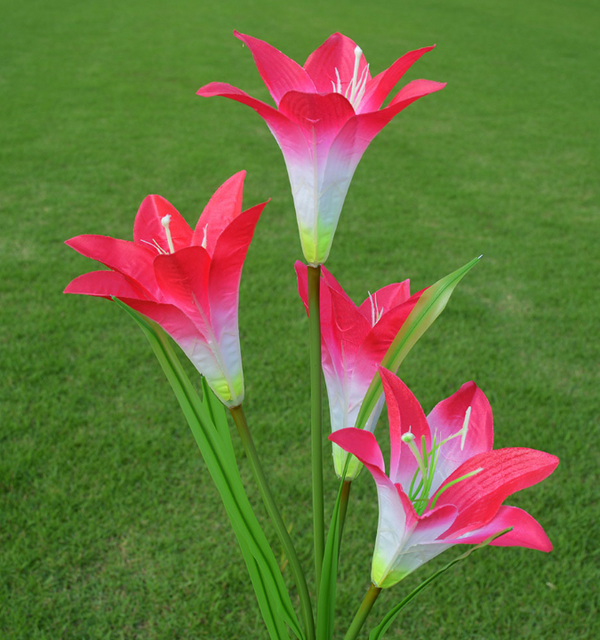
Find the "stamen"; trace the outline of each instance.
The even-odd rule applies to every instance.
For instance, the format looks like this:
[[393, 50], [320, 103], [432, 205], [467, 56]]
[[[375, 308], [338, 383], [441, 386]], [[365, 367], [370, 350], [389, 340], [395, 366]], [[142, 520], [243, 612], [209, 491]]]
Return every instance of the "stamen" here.
[[469, 406], [465, 414], [465, 417], [462, 429], [461, 428], [462, 434], [460, 447], [463, 451], [468, 429], [471, 412], [471, 406]]
[[445, 444], [451, 440], [460, 436], [461, 438], [461, 450], [463, 450], [468, 430], [469, 423], [471, 412], [471, 406], [469, 406], [465, 414], [465, 418], [461, 429], [441, 442], [439, 445], [440, 447]]
[[160, 246], [156, 240], [157, 239], [153, 239], [150, 243], [150, 241], [144, 240], [142, 238], [141, 242], [142, 242], [157, 250], [159, 254], [167, 254], [167, 252]]
[[364, 95], [368, 76], [369, 64], [367, 64], [363, 70], [360, 80], [358, 84], [359, 88], [357, 91], [355, 99], [353, 106], [356, 110], [360, 104]]
[[207, 230], [208, 224], [204, 226], [203, 233], [204, 231], [203, 239], [201, 245], [205, 250], [207, 247]]
[[372, 326], [375, 326], [376, 322], [375, 318], [376, 316], [376, 307], [373, 298], [372, 294], [368, 290], [368, 294], [371, 306], [371, 312]]
[[352, 105], [354, 105], [354, 102], [358, 88], [358, 71], [362, 54], [362, 49], [357, 45], [354, 51], [355, 57], [355, 61], [352, 80], [350, 85], [352, 88], [349, 100]]
[[342, 88], [341, 79], [337, 67], [335, 67], [335, 69], [337, 80], [337, 93], [342, 93]]
[[174, 253], [175, 251], [170, 230], [169, 226], [171, 220], [171, 216], [172, 215], [168, 214], [161, 218], [161, 223], [165, 231], [170, 252], [170, 253]]
[[371, 307], [371, 318], [372, 326], [375, 326], [382, 316], [384, 311], [383, 306], [380, 311], [377, 305], [376, 294], [371, 294], [368, 290], [368, 296], [370, 301]]

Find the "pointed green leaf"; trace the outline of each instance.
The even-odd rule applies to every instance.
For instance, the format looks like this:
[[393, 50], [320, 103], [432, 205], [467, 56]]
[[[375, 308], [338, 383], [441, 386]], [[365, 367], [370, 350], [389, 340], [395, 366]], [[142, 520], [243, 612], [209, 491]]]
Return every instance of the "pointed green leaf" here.
[[494, 540], [514, 529], [510, 527], [502, 531], [491, 536], [481, 543], [474, 546], [464, 553], [453, 560], [438, 571], [433, 574], [417, 587], [399, 603], [389, 611], [378, 626], [373, 629], [369, 635], [369, 640], [380, 640], [391, 625], [395, 618], [406, 605], [432, 582], [457, 563], [467, 558], [471, 553], [488, 545]]
[[339, 515], [342, 491], [344, 481], [342, 478], [333, 511], [324, 551], [317, 612], [317, 639], [322, 640], [331, 640], [334, 628], [334, 619], [338, 566], [339, 551], [341, 536]]
[[[444, 309], [455, 288], [462, 278], [478, 263], [481, 256], [474, 259], [459, 269], [445, 277], [424, 291], [424, 292], [399, 331], [383, 359], [380, 365], [390, 370], [396, 372], [400, 365], [414, 345], [431, 325]], [[355, 426], [363, 429], [366, 423], [382, 393], [383, 389], [380, 375], [376, 373], [368, 389], [360, 409]]]
[[160, 327], [117, 299], [112, 299], [135, 320], [146, 336], [178, 400], [212, 478], [218, 490], [239, 543], [255, 589], [262, 615], [272, 640], [284, 640], [289, 638], [285, 624], [289, 626], [299, 640], [304, 638], [276, 559], [251, 506], [241, 480], [223, 411], [212, 396], [212, 391], [205, 386], [204, 400], [200, 399], [172, 348], [166, 334]]

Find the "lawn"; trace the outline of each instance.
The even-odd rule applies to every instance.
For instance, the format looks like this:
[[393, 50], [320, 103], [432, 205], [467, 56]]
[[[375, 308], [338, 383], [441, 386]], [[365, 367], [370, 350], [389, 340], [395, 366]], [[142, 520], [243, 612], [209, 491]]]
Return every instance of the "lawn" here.
[[[0, 213], [0, 425], [0, 636], [12, 639], [245, 639], [266, 637], [248, 578], [221, 504], [172, 393], [141, 332], [115, 304], [61, 293], [68, 281], [95, 266], [62, 244], [82, 232], [129, 238], [138, 205], [149, 192], [167, 197], [193, 225], [215, 188], [236, 171], [246, 168], [245, 206], [269, 199], [247, 258], [241, 288], [240, 321], [249, 423], [305, 568], [312, 566], [307, 318], [297, 294], [293, 263], [301, 254], [289, 185], [280, 151], [262, 121], [247, 107], [221, 99], [196, 97], [196, 89], [213, 80], [228, 82], [263, 100], [268, 98], [248, 50], [232, 35], [233, 28], [267, 40], [300, 62], [332, 32], [341, 31], [360, 43], [375, 74], [410, 49], [438, 43], [406, 76], [449, 82], [447, 88], [407, 108], [371, 144], [354, 177], [327, 265], [357, 303], [378, 287], [410, 277], [415, 292], [482, 253], [485, 257], [458, 287], [446, 311], [406, 359], [400, 373], [427, 411], [471, 378], [486, 392], [494, 409], [495, 447], [524, 446], [555, 453], [562, 460], [554, 476], [508, 501], [534, 514], [555, 544], [551, 555], [517, 548], [485, 549], [446, 574], [411, 605], [386, 637], [435, 640], [591, 639], [600, 637], [599, 472], [600, 467], [598, 274], [600, 270], [598, 82], [600, 11], [592, 0], [482, 0], [284, 2], [243, 0], [215, 2], [136, 0], [3, 2], [0, 26]], [[338, 602], [339, 639], [367, 588], [377, 514], [375, 483], [363, 472], [353, 491], [344, 538]], [[460, 552], [453, 548], [381, 596], [371, 616], [374, 623], [410, 589]], [[326, 455], [327, 509], [338, 487]], [[236, 443], [251, 497], [263, 519], [249, 470]]]

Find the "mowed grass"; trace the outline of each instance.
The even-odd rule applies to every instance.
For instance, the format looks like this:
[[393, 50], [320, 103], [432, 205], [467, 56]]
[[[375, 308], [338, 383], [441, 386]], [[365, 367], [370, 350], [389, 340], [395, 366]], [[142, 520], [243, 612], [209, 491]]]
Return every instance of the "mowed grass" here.
[[[360, 43], [376, 73], [409, 49], [438, 43], [407, 75], [449, 82], [445, 91], [423, 99], [398, 116], [372, 144], [355, 173], [328, 266], [357, 302], [383, 285], [409, 277], [417, 291], [483, 252], [484, 258], [459, 286], [445, 312], [409, 356], [400, 372], [427, 410], [472, 378], [489, 396], [495, 415], [496, 446], [527, 446], [558, 454], [562, 464], [549, 480], [508, 500], [534, 514], [556, 546], [551, 555], [520, 549], [487, 549], [450, 571], [408, 608], [387, 637], [434, 640], [591, 639], [598, 637], [599, 572], [598, 275], [600, 268], [598, 205], [598, 7], [589, 0], [377, 2], [282, 3], [271, 0], [208, 2], [30, 0], [26, 3], [3, 2], [0, 29], [0, 159], [0, 365], [1, 377], [0, 636], [18, 639], [178, 638], [245, 639], [266, 637], [244, 566], [218, 497], [168, 385], [141, 333], [119, 308], [101, 300], [62, 296], [62, 289], [74, 276], [96, 267], [61, 244], [66, 238], [86, 232], [130, 238], [134, 215], [145, 194], [161, 193], [193, 224], [215, 188], [237, 170], [247, 169], [246, 206], [270, 198], [248, 255], [241, 288], [240, 324], [247, 389], [246, 411], [264, 464], [307, 571], [312, 571], [309, 466], [307, 321], [296, 291], [293, 261], [301, 257], [288, 181], [280, 152], [266, 127], [250, 109], [224, 100], [196, 98], [196, 88], [214, 79], [229, 82], [260, 98], [268, 98], [248, 51], [231, 34], [233, 27], [265, 39], [301, 62], [333, 31], [343, 31]], [[367, 588], [377, 515], [374, 483], [365, 472], [354, 486], [344, 540], [338, 602], [339, 639]], [[383, 595], [372, 612], [372, 624], [425, 577], [461, 551], [453, 548]], [[337, 486], [326, 459], [328, 510]], [[251, 477], [240, 451], [242, 472], [261, 516]]]

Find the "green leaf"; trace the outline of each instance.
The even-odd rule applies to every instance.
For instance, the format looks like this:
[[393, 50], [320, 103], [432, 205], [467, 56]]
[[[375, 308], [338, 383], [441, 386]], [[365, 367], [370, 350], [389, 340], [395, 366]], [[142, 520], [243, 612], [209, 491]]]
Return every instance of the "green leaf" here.
[[344, 480], [342, 478], [333, 511], [324, 551], [320, 586], [317, 613], [317, 639], [322, 640], [331, 640], [333, 634], [339, 552], [341, 536], [339, 512], [340, 508], [342, 491]]
[[[444, 309], [455, 288], [462, 278], [478, 263], [481, 256], [474, 259], [459, 269], [445, 277], [427, 289], [423, 293], [393, 341], [380, 365], [395, 372], [418, 340], [432, 324]], [[364, 427], [383, 391], [381, 379], [378, 372], [376, 373], [368, 389], [360, 409], [355, 426], [360, 429]]]
[[333, 635], [337, 580], [338, 569], [343, 523], [340, 518], [340, 514], [344, 484], [350, 461], [349, 456], [342, 471], [338, 493], [334, 507], [326, 541], [323, 560], [317, 612], [317, 640], [331, 640]]
[[234, 453], [224, 409], [208, 387], [204, 384], [204, 399], [200, 399], [172, 348], [164, 331], [157, 325], [118, 300], [112, 299], [135, 320], [146, 336], [177, 398], [224, 505], [241, 549], [254, 587], [261, 612], [270, 636], [274, 640], [283, 640], [289, 638], [285, 624], [289, 626], [299, 640], [304, 638], [276, 559], [251, 506], [241, 480]]
[[369, 635], [369, 640], [380, 640], [391, 625], [395, 618], [405, 606], [432, 582], [457, 563], [465, 559], [475, 551], [488, 545], [496, 539], [512, 530], [512, 526], [502, 531], [491, 536], [481, 543], [471, 548], [467, 551], [453, 560], [441, 569], [433, 574], [417, 587], [398, 604], [389, 611], [378, 626], [373, 629]]

